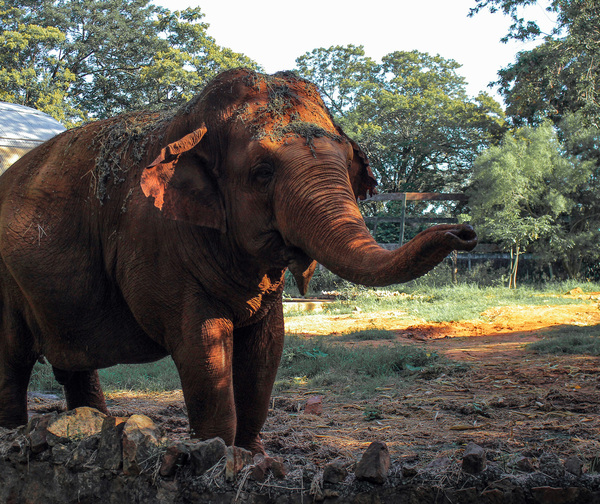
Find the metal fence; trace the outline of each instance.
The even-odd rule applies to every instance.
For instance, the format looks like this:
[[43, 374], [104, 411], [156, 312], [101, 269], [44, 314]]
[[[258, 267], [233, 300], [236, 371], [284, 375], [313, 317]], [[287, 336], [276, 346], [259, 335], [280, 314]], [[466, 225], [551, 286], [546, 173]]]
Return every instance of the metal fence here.
[[44, 142], [41, 140], [22, 139], [6, 138], [0, 137], [0, 173], [2, 173], [27, 152]]

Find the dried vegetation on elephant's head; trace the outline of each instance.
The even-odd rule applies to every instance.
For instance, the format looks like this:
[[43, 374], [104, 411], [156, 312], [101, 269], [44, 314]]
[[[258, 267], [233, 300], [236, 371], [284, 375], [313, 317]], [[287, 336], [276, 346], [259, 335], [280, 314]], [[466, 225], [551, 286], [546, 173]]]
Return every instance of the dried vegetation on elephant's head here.
[[155, 143], [162, 143], [164, 130], [161, 126], [169, 123], [175, 114], [174, 110], [154, 112], [145, 111], [134, 112], [103, 121], [90, 147], [99, 150], [95, 162], [95, 169], [92, 175], [92, 188], [97, 198], [102, 202], [108, 197], [107, 190], [109, 183], [118, 184], [125, 180], [125, 174], [133, 167], [143, 161], [150, 147]]
[[324, 103], [316, 86], [291, 72], [282, 72], [272, 75], [260, 74], [249, 70], [244, 80], [244, 84], [254, 92], [259, 101], [262, 97], [264, 101], [255, 102], [258, 106], [254, 107], [248, 102], [239, 107], [234, 114], [233, 118], [239, 120], [250, 128], [254, 138], [258, 140], [266, 138], [274, 142], [281, 142], [293, 137], [305, 139], [307, 144], [314, 152], [312, 143], [315, 138], [325, 137], [341, 142], [347, 141], [338, 131], [328, 110]]

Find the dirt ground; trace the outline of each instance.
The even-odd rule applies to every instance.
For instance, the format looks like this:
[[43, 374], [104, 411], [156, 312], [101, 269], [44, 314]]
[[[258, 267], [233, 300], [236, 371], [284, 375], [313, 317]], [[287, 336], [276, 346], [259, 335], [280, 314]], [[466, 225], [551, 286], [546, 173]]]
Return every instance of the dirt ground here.
[[[561, 326], [600, 326], [600, 294], [574, 294], [582, 299], [580, 304], [548, 306], [518, 306], [495, 308], [485, 313], [482, 321], [465, 321], [446, 323], [424, 323], [399, 317], [395, 312], [287, 317], [287, 331], [309, 336], [345, 332], [375, 326], [395, 331], [398, 342], [419, 346], [467, 364], [462, 371], [434, 376], [419, 376], [403, 388], [383, 387], [376, 396], [355, 402], [341, 399], [325, 390], [302, 389], [275, 395], [263, 435], [267, 450], [292, 462], [308, 461], [319, 466], [336, 458], [356, 461], [371, 441], [386, 441], [394, 460], [403, 464], [427, 467], [459, 458], [466, 443], [472, 441], [486, 448], [488, 457], [509, 469], [521, 457], [525, 456], [535, 463], [543, 452], [552, 452], [563, 458], [574, 455], [583, 459], [586, 470], [600, 470], [600, 401], [599, 397], [600, 377], [597, 357], [538, 355], [526, 350], [524, 344], [540, 339], [549, 329]], [[113, 394], [108, 397], [109, 408], [114, 415], [147, 414], [163, 427], [171, 437], [187, 436], [187, 421], [181, 392], [159, 394]], [[303, 412], [307, 397], [322, 395], [323, 413], [319, 416]], [[32, 397], [30, 401], [32, 411], [46, 411], [57, 406], [42, 397]], [[381, 418], [368, 421], [364, 411], [376, 409]], [[360, 342], [355, 345], [390, 344], [379, 342]]]

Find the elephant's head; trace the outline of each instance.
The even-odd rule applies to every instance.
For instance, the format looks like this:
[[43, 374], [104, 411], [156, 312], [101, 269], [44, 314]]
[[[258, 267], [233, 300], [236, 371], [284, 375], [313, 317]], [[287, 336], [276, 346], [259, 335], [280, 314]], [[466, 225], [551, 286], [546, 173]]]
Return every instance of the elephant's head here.
[[167, 217], [217, 229], [226, 233], [234, 248], [266, 268], [289, 266], [301, 289], [305, 291], [317, 261], [338, 275], [352, 282], [376, 286], [408, 281], [425, 274], [455, 249], [470, 250], [476, 245], [476, 235], [469, 226], [436, 226], [425, 231], [395, 252], [387, 251], [376, 244], [365, 225], [356, 202], [374, 191], [376, 183], [364, 153], [334, 122], [314, 85], [290, 73], [282, 73], [269, 76], [246, 70], [232, 70], [219, 75], [184, 109], [183, 116], [174, 121], [167, 136], [174, 140], [163, 148], [159, 156], [143, 173], [141, 183], [145, 196], [154, 196], [154, 204]]

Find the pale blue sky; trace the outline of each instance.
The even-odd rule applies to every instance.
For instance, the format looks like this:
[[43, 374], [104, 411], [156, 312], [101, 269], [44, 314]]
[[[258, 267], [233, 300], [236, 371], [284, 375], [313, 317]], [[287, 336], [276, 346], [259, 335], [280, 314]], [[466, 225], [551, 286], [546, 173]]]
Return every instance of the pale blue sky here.
[[[379, 61], [383, 55], [400, 50], [417, 50], [453, 59], [464, 66], [458, 71], [466, 78], [468, 95], [475, 96], [482, 90], [486, 90], [497, 97], [494, 91], [487, 88], [487, 84], [497, 78], [497, 71], [514, 60], [516, 53], [533, 46], [515, 42], [503, 45], [500, 40], [506, 33], [511, 20], [499, 13], [482, 12], [472, 18], [467, 17], [470, 7], [476, 4], [474, 0], [308, 0], [290, 3], [275, 0], [249, 1], [245, 0], [153, 0], [174, 11], [193, 6], [200, 6], [205, 15], [204, 21], [211, 25], [208, 32], [219, 44], [245, 54], [263, 66], [268, 73], [294, 68], [297, 57], [315, 48], [351, 44], [364, 46], [367, 55]], [[541, 6], [534, 6], [527, 12], [550, 27], [549, 17]]]

